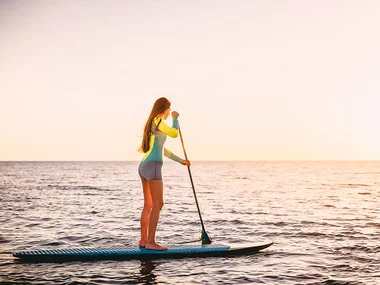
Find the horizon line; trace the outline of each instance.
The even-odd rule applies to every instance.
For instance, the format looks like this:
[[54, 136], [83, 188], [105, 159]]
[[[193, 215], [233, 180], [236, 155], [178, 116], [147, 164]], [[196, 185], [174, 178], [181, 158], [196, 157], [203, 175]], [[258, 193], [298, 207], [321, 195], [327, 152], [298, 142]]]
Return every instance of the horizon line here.
[[[267, 160], [263, 159], [258, 160], [190, 160], [193, 162], [380, 162], [379, 159], [336, 159], [331, 160], [325, 159], [306, 159], [302, 160], [298, 159], [290, 160], [292, 159], [282, 159], [278, 160], [270, 159]], [[141, 162], [141, 160], [0, 160], [0, 163], [5, 162]], [[169, 160], [163, 162], [175, 162]]]

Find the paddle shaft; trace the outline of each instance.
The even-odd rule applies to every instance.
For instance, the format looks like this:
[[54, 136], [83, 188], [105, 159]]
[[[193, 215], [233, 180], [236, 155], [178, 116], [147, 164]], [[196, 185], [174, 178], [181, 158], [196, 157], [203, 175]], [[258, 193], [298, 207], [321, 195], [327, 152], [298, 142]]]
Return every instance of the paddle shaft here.
[[[211, 243], [211, 241], [206, 232], [201, 214], [199, 204], [197, 198], [191, 172], [190, 167], [191, 166], [187, 166], [188, 171], [192, 187], [195, 200], [197, 208], [201, 223], [202, 229], [202, 242], [207, 243]], [[187, 154], [185, 148], [181, 131], [180, 127], [178, 128], [181, 142], [185, 157], [186, 160], [188, 160]]]

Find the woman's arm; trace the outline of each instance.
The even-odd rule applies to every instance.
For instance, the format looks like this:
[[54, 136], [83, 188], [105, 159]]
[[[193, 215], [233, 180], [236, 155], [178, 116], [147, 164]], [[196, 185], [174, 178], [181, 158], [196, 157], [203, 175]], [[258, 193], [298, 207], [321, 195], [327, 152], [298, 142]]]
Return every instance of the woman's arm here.
[[183, 164], [185, 160], [177, 156], [171, 152], [171, 151], [166, 148], [164, 148], [164, 155], [169, 158], [182, 164]]
[[173, 117], [173, 125], [174, 126], [170, 127], [162, 120], [158, 127], [158, 130], [169, 136], [173, 138], [176, 138], [178, 135], [178, 119], [177, 117]]

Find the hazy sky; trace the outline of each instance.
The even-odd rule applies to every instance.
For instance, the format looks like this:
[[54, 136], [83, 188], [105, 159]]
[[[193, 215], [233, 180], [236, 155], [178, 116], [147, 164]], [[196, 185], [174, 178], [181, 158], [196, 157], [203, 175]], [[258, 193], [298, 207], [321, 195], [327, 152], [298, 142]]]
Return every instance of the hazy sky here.
[[[380, 1], [355, 0], [243, 1], [238, 0], [192, 1], [159, 1], [55, 0], [37, 1], [0, 0], [0, 160], [139, 160], [143, 157], [136, 150], [141, 141], [143, 126], [156, 99], [165, 95], [172, 103], [172, 108], [180, 113], [180, 122], [189, 160], [380, 160]], [[180, 140], [168, 138], [166, 146], [178, 155], [183, 156]]]

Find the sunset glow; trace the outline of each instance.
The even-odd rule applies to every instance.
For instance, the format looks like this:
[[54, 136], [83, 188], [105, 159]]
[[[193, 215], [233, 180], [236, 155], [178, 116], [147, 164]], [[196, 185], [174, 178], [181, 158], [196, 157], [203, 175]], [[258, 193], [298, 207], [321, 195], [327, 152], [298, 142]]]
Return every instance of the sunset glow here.
[[[2, 55], [0, 67], [0, 127], [0, 160], [139, 160], [143, 157], [136, 150], [141, 140], [143, 126], [155, 100], [163, 95], [172, 102], [172, 109], [180, 113], [179, 120], [190, 160], [380, 160], [380, 63], [379, 2], [373, 1], [316, 1], [180, 1], [115, 1], [111, 4], [104, 1], [21, 1], [0, 1], [0, 51]], [[182, 155], [180, 140], [167, 140], [168, 148], [178, 155]]]

